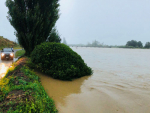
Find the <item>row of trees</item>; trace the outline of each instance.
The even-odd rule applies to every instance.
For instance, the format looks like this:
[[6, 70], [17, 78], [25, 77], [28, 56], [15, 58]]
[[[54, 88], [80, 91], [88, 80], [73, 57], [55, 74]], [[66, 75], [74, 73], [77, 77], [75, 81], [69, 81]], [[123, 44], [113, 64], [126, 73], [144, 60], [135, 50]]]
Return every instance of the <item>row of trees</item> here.
[[125, 46], [112, 46], [104, 45], [104, 44], [99, 42], [99, 41], [96, 40], [91, 43], [88, 43], [88, 44], [84, 46], [93, 47], [124, 47], [122, 48], [128, 47], [126, 48], [130, 47], [141, 48], [145, 47], [143, 48], [150, 48], [150, 42], [146, 42], [145, 46], [142, 45], [144, 44], [140, 41], [132, 40], [127, 42]]
[[126, 43], [126, 47], [131, 47], [140, 48], [144, 48], [142, 47], [146, 48], [150, 48], [150, 42], [146, 42], [145, 46], [144, 47], [141, 41], [131, 40], [132, 41], [129, 41]]
[[88, 47], [100, 47], [113, 48], [144, 48], [142, 47], [146, 48], [150, 48], [150, 42], [146, 42], [145, 46], [144, 47], [141, 41], [137, 41], [133, 40], [127, 42], [126, 45], [118, 46], [117, 45], [113, 46], [106, 45], [103, 43], [98, 42], [100, 41], [95, 40], [91, 43], [89, 43], [85, 45], [83, 44], [68, 44], [71, 46], [75, 46]]

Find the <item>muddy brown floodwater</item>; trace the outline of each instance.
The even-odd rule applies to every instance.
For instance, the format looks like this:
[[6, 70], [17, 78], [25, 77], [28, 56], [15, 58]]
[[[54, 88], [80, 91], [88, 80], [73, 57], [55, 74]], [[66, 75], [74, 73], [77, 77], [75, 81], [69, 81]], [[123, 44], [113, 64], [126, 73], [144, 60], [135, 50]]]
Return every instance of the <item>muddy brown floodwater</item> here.
[[93, 75], [80, 78], [70, 82], [53, 79], [40, 73], [37, 74], [41, 77], [41, 82], [50, 97], [54, 99], [56, 106], [60, 113], [150, 113], [150, 56], [150, 49], [125, 49], [103, 48], [92, 48], [80, 47], [76, 48], [72, 47], [72, 49], [81, 55], [87, 65], [91, 67], [94, 71]]

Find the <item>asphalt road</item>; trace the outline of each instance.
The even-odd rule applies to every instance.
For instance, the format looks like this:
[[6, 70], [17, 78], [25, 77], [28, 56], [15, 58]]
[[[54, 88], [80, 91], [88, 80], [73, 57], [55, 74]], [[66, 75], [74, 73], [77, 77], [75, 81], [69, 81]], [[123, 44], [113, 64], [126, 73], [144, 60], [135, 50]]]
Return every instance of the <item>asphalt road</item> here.
[[[0, 53], [0, 79], [6, 74], [7, 70], [11, 65], [13, 62], [17, 60], [17, 58], [14, 58], [14, 60], [5, 60], [1, 61], [1, 50]], [[14, 51], [14, 55], [16, 51], [21, 50], [19, 49], [15, 50]]]

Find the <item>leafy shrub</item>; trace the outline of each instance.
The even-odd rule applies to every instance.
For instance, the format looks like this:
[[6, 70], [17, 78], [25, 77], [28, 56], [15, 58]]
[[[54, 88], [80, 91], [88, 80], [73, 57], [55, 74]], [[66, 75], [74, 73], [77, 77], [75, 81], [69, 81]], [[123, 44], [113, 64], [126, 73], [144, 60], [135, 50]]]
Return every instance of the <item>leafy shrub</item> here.
[[60, 43], [54, 43], [56, 42], [50, 43], [52, 42], [45, 42], [47, 43], [43, 43], [40, 45], [36, 46], [32, 53], [31, 54], [31, 60], [36, 66], [39, 69], [43, 72], [54, 78], [60, 79], [63, 80], [70, 80], [74, 78], [78, 78], [84, 76], [93, 74], [92, 73], [92, 69], [86, 65], [80, 55], [79, 55], [75, 52], [68, 46], [64, 44]]

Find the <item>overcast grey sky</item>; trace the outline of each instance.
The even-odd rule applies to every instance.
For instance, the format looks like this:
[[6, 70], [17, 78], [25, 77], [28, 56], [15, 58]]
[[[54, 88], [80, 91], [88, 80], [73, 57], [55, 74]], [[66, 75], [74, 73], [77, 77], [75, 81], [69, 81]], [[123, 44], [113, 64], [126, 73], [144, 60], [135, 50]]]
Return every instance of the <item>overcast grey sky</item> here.
[[[132, 40], [142, 41], [143, 44], [148, 41], [150, 42], [150, 0], [60, 0], [60, 12], [61, 14], [59, 19], [56, 24], [57, 28], [62, 39], [63, 39], [64, 36], [68, 44], [77, 44], [81, 43], [86, 44], [95, 40], [100, 41], [98, 42], [110, 45], [125, 45], [127, 41]], [[9, 39], [14, 41], [16, 38], [14, 34], [14, 29], [10, 24], [6, 17], [7, 15], [8, 10], [6, 6], [5, 5], [5, 0], [0, 0], [0, 36], [3, 36]]]

